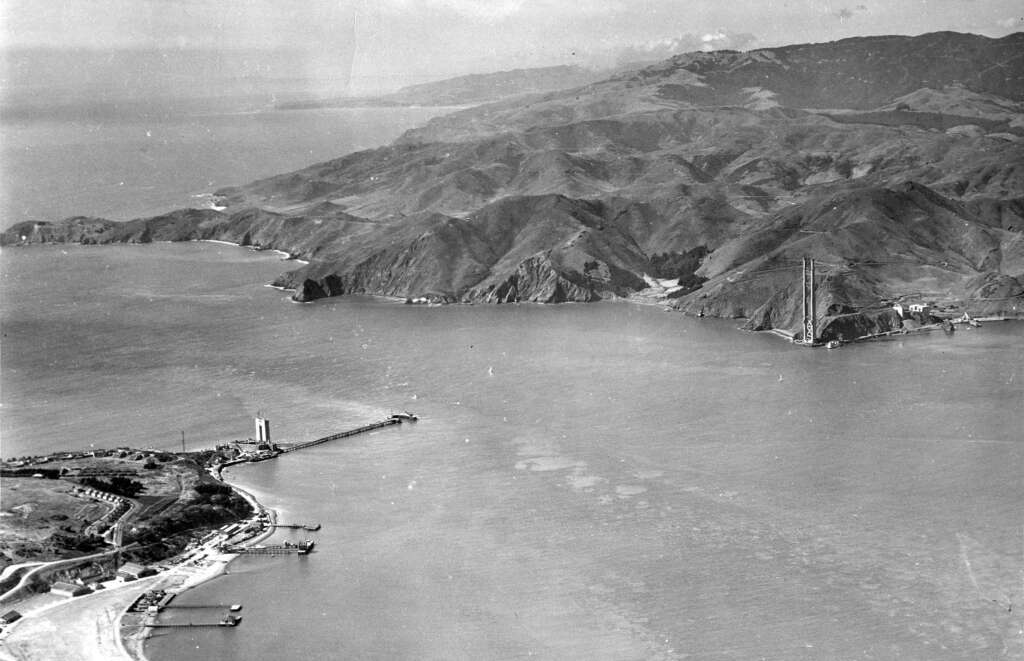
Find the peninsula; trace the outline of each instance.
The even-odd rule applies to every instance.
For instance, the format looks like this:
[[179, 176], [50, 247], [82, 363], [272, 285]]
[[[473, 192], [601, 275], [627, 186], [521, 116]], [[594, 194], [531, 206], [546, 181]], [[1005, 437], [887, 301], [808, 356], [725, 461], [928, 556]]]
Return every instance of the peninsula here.
[[[311, 540], [268, 547], [255, 545], [281, 527], [317, 531], [320, 524], [282, 524], [249, 493], [220, 479], [226, 466], [272, 459], [284, 454], [419, 418], [405, 411], [376, 422], [301, 443], [271, 443], [268, 422], [257, 417], [258, 438], [222, 443], [210, 450], [173, 452], [127, 448], [55, 453], [6, 459], [0, 466], [6, 524], [0, 543], [3, 565], [0, 577], [0, 607], [5, 613], [0, 624], [0, 659], [8, 652], [25, 659], [41, 655], [68, 658], [144, 658], [141, 647], [156, 612], [143, 611], [118, 627], [98, 627], [97, 618], [108, 624], [121, 620], [129, 606], [147, 594], [174, 595], [219, 575], [233, 558], [242, 553], [309, 553], [316, 543]], [[33, 632], [53, 626], [54, 611], [69, 634], [41, 638]], [[110, 629], [92, 641], [91, 630]], [[81, 647], [82, 637], [90, 639], [93, 645]], [[16, 641], [10, 641], [12, 627], [17, 630]]]
[[805, 258], [818, 262], [813, 316], [823, 342], [894, 330], [892, 307], [926, 306], [950, 316], [1024, 316], [1024, 59], [1024, 32], [995, 39], [946, 31], [913, 37], [870, 37], [741, 52], [690, 53], [570, 89], [517, 96], [442, 116], [386, 145], [216, 193], [214, 209], [192, 209], [121, 223], [83, 217], [17, 224], [0, 237], [3, 246], [54, 242], [135, 243], [215, 239], [284, 252], [308, 263], [279, 277], [273, 284], [293, 291], [297, 302], [348, 294], [384, 295], [431, 303], [586, 302], [638, 295], [691, 315], [743, 318], [747, 329], [795, 333], [802, 323], [801, 264]]

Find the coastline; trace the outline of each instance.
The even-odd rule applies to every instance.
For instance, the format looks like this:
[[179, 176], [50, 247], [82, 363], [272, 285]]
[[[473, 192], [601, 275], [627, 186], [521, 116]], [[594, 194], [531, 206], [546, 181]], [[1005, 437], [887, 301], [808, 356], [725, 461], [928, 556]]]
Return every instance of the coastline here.
[[[214, 239], [198, 239], [190, 242], [210, 243], [248, 249], [257, 252], [267, 251], [276, 253], [282, 257], [282, 261], [291, 261], [303, 265], [308, 265], [310, 261], [301, 259], [294, 255], [286, 251], [278, 249], [269, 249], [227, 241]], [[175, 241], [170, 241], [167, 243], [175, 243]]]
[[[0, 636], [0, 660], [7, 661], [59, 658], [69, 661], [149, 661], [144, 652], [145, 642], [152, 630], [144, 625], [148, 622], [148, 615], [127, 612], [129, 608], [142, 593], [156, 588], [180, 594], [222, 576], [238, 554], [216, 552], [219, 541], [219, 535], [203, 546], [168, 562], [178, 561], [170, 569], [154, 576], [130, 582], [112, 582], [107, 588], [89, 595], [55, 601], [51, 595], [40, 595], [15, 604], [24, 617], [5, 628]], [[264, 506], [248, 491], [221, 478], [253, 507], [253, 513], [246, 521], [258, 521], [263, 516], [272, 524], [276, 522], [276, 511]], [[275, 534], [275, 527], [267, 526], [254, 536], [243, 541], [246, 546], [256, 544]], [[217, 529], [222, 533], [231, 523]]]
[[[138, 622], [124, 624], [125, 617], [136, 615], [126, 612], [130, 604], [126, 604], [113, 628], [125, 653], [124, 659], [135, 661], [150, 661], [144, 651], [146, 641], [152, 633], [152, 629], [144, 625], [150, 620], [150, 616], [138, 614]], [[239, 554], [218, 553], [208, 556], [209, 564], [202, 570], [185, 576], [180, 584], [175, 585], [171, 582], [176, 577], [173, 570], [166, 576], [167, 581], [153, 587], [180, 594], [218, 578], [227, 572], [231, 562], [238, 558]], [[265, 507], [249, 492], [223, 478], [219, 470], [211, 469], [211, 475], [228, 485], [248, 502], [253, 509], [253, 513], [248, 519], [255, 521], [265, 516], [271, 524], [261, 532], [243, 542], [247, 546], [258, 544], [273, 535], [275, 530], [272, 524], [276, 523], [277, 515], [275, 510]], [[222, 531], [229, 526], [223, 526], [218, 530]]]

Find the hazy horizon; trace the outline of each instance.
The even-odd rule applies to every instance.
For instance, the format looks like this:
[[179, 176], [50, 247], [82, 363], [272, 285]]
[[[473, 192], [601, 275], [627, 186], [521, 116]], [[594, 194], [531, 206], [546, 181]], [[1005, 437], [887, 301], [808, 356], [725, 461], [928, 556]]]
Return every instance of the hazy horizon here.
[[8, 0], [0, 1], [0, 54], [4, 60], [0, 93], [6, 105], [40, 95], [79, 99], [95, 93], [114, 99], [167, 95], [199, 96], [207, 85], [226, 85], [225, 93], [276, 93], [306, 97], [374, 94], [462, 75], [561, 65], [603, 69], [629, 62], [661, 60], [681, 52], [728, 49], [744, 50], [885, 34], [913, 35], [948, 30], [999, 38], [1024, 27], [1018, 4], [1011, 0], [933, 0], [923, 3], [825, 3], [814, 0], [794, 0], [780, 7], [749, 1], [727, 4], [698, 0], [682, 6], [670, 0], [646, 0], [629, 4], [618, 0], [594, 0], [566, 5], [548, 0], [342, 0], [201, 2], [196, 0], [69, 0], [53, 6]]

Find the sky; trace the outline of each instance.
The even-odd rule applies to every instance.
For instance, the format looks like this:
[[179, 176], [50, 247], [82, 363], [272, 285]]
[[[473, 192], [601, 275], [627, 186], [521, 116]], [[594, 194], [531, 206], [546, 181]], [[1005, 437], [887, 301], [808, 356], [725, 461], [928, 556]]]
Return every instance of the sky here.
[[[918, 34], [945, 29], [997, 37], [1024, 29], [1024, 2], [1015, 0], [265, 0], [0, 0], [0, 46], [4, 52], [46, 49], [63, 53], [91, 53], [70, 68], [49, 62], [27, 70], [34, 78], [58, 75], [65, 68], [68, 82], [87, 78], [98, 85], [132, 60], [123, 54], [146, 50], [224, 54], [215, 66], [249, 75], [304, 77], [321, 81], [322, 91], [334, 93], [371, 93], [464, 74], [561, 64], [607, 67], [623, 61], [662, 59], [678, 52], [726, 48], [749, 49], [877, 34]], [[6, 65], [2, 83], [8, 88], [22, 79]], [[204, 67], [185, 57], [184, 74]], [[105, 70], [95, 53], [111, 54]]]

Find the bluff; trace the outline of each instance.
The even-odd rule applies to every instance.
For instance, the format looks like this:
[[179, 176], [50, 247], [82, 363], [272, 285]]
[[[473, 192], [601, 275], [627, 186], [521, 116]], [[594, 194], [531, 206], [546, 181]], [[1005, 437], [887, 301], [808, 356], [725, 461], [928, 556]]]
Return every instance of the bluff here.
[[52, 241], [110, 242], [214, 238], [286, 251], [311, 263], [280, 277], [275, 284], [294, 289], [298, 301], [358, 292], [446, 302], [587, 301], [629, 296], [647, 287], [645, 276], [679, 279], [663, 299], [664, 304], [695, 314], [748, 318], [749, 329], [794, 328], [798, 322], [800, 261], [812, 256], [820, 265], [818, 317], [883, 329], [889, 317], [872, 313], [857, 322], [843, 316], [880, 309], [889, 301], [924, 302], [978, 313], [1020, 316], [1024, 308], [1024, 94], [1023, 33], [994, 39], [950, 32], [914, 37], [873, 37], [755, 51], [688, 54], [580, 87], [478, 106], [430, 121], [393, 143], [216, 193], [224, 211], [187, 211], [121, 224], [81, 218], [16, 225], [0, 237], [4, 244]]

